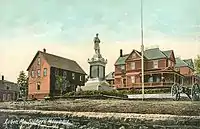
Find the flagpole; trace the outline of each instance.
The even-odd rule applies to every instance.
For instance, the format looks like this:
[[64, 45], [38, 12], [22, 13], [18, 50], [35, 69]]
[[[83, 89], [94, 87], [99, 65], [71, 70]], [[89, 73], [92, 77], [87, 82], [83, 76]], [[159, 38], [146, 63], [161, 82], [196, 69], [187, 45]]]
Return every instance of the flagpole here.
[[143, 0], [141, 0], [141, 56], [142, 54], [141, 61], [141, 66], [142, 78], [141, 83], [142, 81], [142, 102], [144, 99], [144, 51], [143, 36]]

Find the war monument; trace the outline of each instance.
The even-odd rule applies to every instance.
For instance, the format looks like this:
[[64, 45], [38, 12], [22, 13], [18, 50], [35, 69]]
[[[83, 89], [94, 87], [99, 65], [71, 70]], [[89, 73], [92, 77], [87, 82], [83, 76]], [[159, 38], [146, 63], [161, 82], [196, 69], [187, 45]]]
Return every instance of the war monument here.
[[91, 90], [106, 91], [111, 90], [113, 89], [111, 88], [109, 83], [105, 81], [105, 67], [107, 63], [107, 59], [104, 59], [101, 54], [100, 51], [100, 40], [98, 36], [98, 34], [96, 34], [96, 38], [95, 36], [93, 43], [94, 41], [94, 48], [95, 52], [92, 58], [87, 60], [90, 65], [90, 69], [89, 78], [84, 87], [83, 85], [80, 89], [84, 91]]

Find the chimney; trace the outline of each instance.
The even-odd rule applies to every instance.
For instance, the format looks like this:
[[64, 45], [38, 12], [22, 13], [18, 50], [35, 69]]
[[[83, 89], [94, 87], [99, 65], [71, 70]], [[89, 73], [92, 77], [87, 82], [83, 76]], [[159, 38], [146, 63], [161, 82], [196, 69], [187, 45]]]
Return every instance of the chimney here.
[[4, 75], [2, 75], [2, 81], [4, 81]]
[[44, 47], [43, 52], [46, 53], [46, 49]]
[[123, 56], [123, 52], [121, 48], [120, 50], [120, 57], [122, 57]]

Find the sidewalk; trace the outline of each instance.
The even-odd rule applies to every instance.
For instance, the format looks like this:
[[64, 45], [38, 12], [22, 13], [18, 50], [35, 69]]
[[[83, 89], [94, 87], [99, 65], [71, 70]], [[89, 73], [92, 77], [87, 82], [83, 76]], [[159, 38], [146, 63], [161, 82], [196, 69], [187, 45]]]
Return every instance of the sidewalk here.
[[[173, 98], [171, 94], [144, 94], [144, 99], [173, 99]], [[142, 94], [133, 94], [131, 95], [127, 95], [129, 99], [142, 99]], [[189, 99], [187, 95], [183, 93], [180, 94], [181, 98], [188, 98]]]

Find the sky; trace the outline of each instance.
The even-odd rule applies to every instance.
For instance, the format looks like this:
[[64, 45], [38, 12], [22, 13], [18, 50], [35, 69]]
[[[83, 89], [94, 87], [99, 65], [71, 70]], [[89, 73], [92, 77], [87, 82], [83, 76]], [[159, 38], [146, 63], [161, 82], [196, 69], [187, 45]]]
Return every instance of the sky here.
[[[106, 68], [106, 74], [114, 70], [114, 64], [118, 57], [120, 49], [123, 49], [124, 54], [130, 53], [133, 49], [140, 50], [141, 37], [140, 26], [140, 18], [141, 14], [140, 9], [140, 0], [33, 0], [0, 0], [0, 75], [4, 75], [6, 80], [16, 81], [20, 71], [23, 70], [25, 71], [38, 50], [42, 50], [46, 48], [47, 52], [77, 61], [82, 68], [89, 74], [89, 65], [86, 60], [94, 55], [93, 43], [93, 39], [96, 33], [99, 33], [101, 53], [108, 61]], [[195, 58], [200, 52], [200, 0], [143, 0], [143, 4], [144, 42], [145, 48], [159, 47], [162, 50], [174, 49], [175, 56], [178, 56], [184, 59], [189, 58]]]

